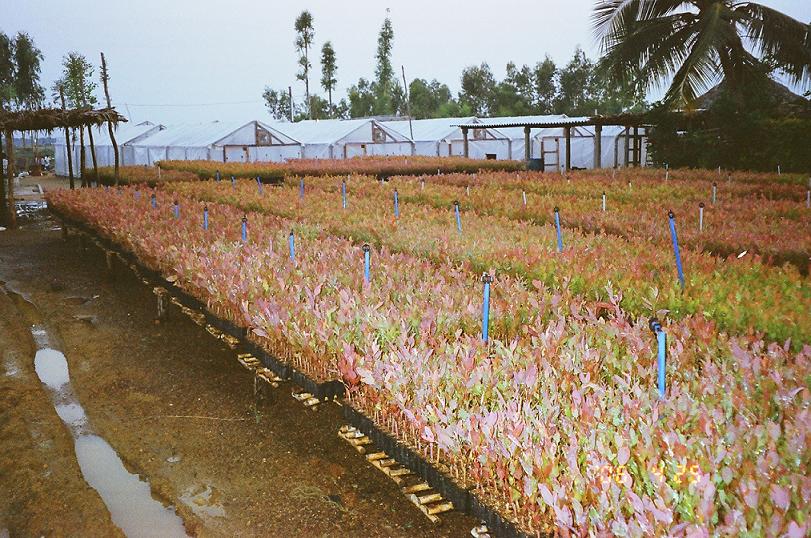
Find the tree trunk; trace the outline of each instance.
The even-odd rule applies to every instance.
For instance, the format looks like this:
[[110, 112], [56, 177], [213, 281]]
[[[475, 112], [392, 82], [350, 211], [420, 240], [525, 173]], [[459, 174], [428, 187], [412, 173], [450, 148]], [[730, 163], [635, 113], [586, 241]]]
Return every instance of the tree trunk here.
[[332, 97], [332, 93], [331, 86], [328, 90], [329, 100], [329, 110], [330, 118], [332, 118], [334, 113], [333, 112]]
[[86, 179], [86, 156], [84, 142], [84, 127], [80, 125], [79, 130], [80, 156], [80, 165], [79, 169], [81, 180], [82, 187], [86, 187], [90, 186], [89, 182]]
[[[70, 188], [71, 190], [75, 189], [75, 185], [72, 164], [72, 148], [70, 142], [70, 130], [66, 126], [65, 130], [66, 152], [67, 156], [68, 172]], [[62, 110], [65, 110], [65, 104], [64, 91], [60, 86], [60, 98]], [[55, 155], [54, 158], [55, 161]]]
[[[6, 198], [6, 183], [4, 177], [7, 169], [0, 166], [0, 171], [3, 171], [0, 175], [0, 224], [4, 225], [8, 225], [8, 220]], [[0, 158], [0, 164], [2, 164], [2, 158], [7, 157], [4, 153], [0, 151], [3, 155]], [[0, 143], [2, 143], [2, 137], [0, 137]], [[10, 160], [8, 166], [10, 169]], [[1, 136], [4, 133], [0, 133]]]
[[14, 173], [13, 175], [14, 166], [13, 133], [11, 130], [6, 130], [5, 134], [6, 140], [6, 152], [9, 164], [7, 168], [7, 193], [8, 197], [7, 210], [7, 219], [6, 221], [10, 229], [16, 228], [16, 219], [14, 203]]
[[93, 165], [94, 174], [94, 178], [97, 184], [99, 183], [98, 168], [96, 154], [92, 132], [92, 126], [88, 126], [88, 131], [90, 147], [90, 151]]

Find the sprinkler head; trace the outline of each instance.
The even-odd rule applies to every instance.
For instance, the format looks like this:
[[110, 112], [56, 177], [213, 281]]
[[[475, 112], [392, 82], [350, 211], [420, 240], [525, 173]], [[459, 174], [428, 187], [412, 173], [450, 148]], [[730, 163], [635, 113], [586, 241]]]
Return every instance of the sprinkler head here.
[[661, 330], [662, 327], [660, 323], [656, 317], [652, 317], [649, 321], [649, 327], [652, 332], [656, 333]]
[[706, 205], [702, 202], [700, 202], [699, 205], [700, 208], [704, 208], [705, 206]]
[[291, 230], [289, 236], [292, 237], [294, 236], [294, 234], [293, 230]]
[[492, 283], [493, 279], [491, 275], [487, 272], [483, 272], [481, 279], [483, 283]]
[[362, 247], [363, 252], [365, 253], [370, 251], [370, 246], [368, 243], [364, 243]]
[[674, 219], [675, 217], [675, 215], [673, 211], [671, 210], [668, 211], [668, 216], [670, 219]]
[[712, 186], [715, 187], [717, 187], [717, 183], [715, 182], [713, 182]]
[[554, 211], [555, 213], [559, 213], [559, 209], [556, 205], [556, 207], [554, 207]]
[[245, 214], [242, 218], [242, 222], [245, 223], [247, 223], [247, 218]]
[[460, 202], [455, 200], [453, 203], [453, 205], [458, 207], [460, 204], [458, 203]]

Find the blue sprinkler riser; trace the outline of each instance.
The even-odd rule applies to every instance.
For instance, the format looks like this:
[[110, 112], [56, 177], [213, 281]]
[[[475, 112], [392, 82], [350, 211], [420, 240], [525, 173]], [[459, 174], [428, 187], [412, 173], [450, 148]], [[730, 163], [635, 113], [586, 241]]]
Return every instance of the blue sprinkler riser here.
[[482, 320], [482, 338], [484, 342], [488, 342], [489, 338], [489, 316], [490, 294], [490, 278], [488, 277], [484, 279], [483, 301]]
[[209, 224], [209, 219], [208, 210], [206, 206], [203, 211], [203, 228], [204, 230], [208, 230]]
[[660, 398], [664, 399], [666, 391], [666, 333], [660, 328], [656, 332], [658, 348], [657, 357], [657, 384]]
[[671, 210], [669, 213], [669, 223], [672, 242], [676, 264], [678, 278], [682, 289], [685, 285], [685, 282], [682, 264], [675, 223], [675, 217]]
[[289, 254], [291, 261], [295, 262], [295, 243], [294, 234], [291, 232], [288, 238], [289, 248]]
[[557, 248], [558, 252], [562, 252], [563, 248], [562, 232], [561, 229], [559, 216], [559, 212], [558, 208], [555, 208], [554, 213], [554, 217], [556, 229], [557, 241]]

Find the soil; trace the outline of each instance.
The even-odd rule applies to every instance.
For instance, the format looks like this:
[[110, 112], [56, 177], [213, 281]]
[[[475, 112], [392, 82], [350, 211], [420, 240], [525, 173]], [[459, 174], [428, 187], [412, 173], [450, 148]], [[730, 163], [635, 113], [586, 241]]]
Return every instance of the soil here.
[[[68, 362], [71, 382], [95, 432], [109, 442], [129, 469], [150, 483], [154, 497], [176, 508], [189, 534], [197, 536], [467, 536], [477, 521], [456, 512], [444, 514], [440, 525], [434, 525], [406, 499], [396, 486], [336, 435], [343, 422], [339, 405], [328, 402], [311, 411], [290, 396], [294, 386], [284, 382], [259, 403], [254, 397], [252, 375], [238, 364], [235, 352], [173, 309], [167, 322], [156, 324], [156, 300], [150, 289], [121, 267], [113, 279], [107, 273], [103, 254], [95, 249], [83, 251], [76, 235], [63, 240], [61, 231], [45, 210], [21, 217], [21, 230], [0, 232], [0, 279], [9, 291], [0, 296], [0, 536], [121, 536], [98, 493], [85, 483], [75, 456], [71, 434], [57, 416], [48, 393], [33, 371], [34, 345], [29, 327], [37, 315], [59, 342]], [[53, 178], [28, 178], [24, 183], [41, 183], [46, 190], [61, 183]], [[35, 308], [21, 304], [12, 291], [28, 299]]]

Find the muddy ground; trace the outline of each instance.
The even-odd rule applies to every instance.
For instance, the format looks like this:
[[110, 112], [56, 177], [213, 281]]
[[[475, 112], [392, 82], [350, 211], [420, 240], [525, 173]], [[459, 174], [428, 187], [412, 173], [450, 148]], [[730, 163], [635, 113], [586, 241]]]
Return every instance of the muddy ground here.
[[167, 323], [155, 324], [155, 295], [128, 271], [121, 270], [113, 281], [106, 275], [103, 255], [94, 249], [83, 252], [75, 235], [64, 241], [56, 223], [48, 217], [24, 218], [22, 230], [0, 232], [0, 281], [33, 303], [34, 313], [8, 292], [0, 296], [0, 536], [121, 536], [98, 493], [85, 483], [76, 460], [71, 435], [58, 417], [33, 368], [34, 346], [30, 330], [32, 316], [39, 316], [59, 342], [69, 364], [71, 382], [95, 432], [110, 443], [129, 469], [150, 482], [154, 497], [177, 509], [189, 534], [199, 536], [468, 536], [476, 520], [457, 513], [446, 514], [441, 525], [434, 526], [400, 493], [396, 486], [336, 436], [342, 413], [336, 404], [323, 404], [313, 412], [291, 397], [291, 384], [283, 383], [263, 404], [255, 405], [252, 376], [237, 363], [235, 353], [176, 311]]

